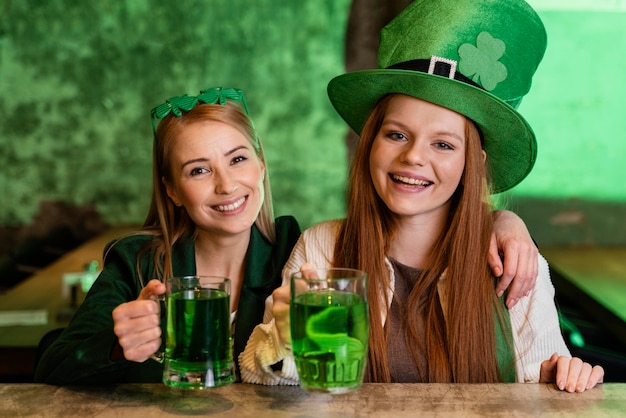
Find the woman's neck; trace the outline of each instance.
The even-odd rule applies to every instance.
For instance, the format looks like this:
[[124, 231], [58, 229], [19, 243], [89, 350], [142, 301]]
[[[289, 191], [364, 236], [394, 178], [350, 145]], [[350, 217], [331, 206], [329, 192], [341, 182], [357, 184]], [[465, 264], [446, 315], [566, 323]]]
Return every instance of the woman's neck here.
[[388, 255], [404, 265], [415, 268], [422, 269], [426, 267], [432, 251], [435, 245], [440, 238], [445, 227], [445, 218], [441, 217], [432, 217], [426, 218], [422, 217], [420, 218], [399, 218], [397, 221], [397, 233], [390, 246], [389, 254]]
[[240, 290], [243, 280], [245, 262], [245, 258], [248, 248], [250, 237], [250, 232], [235, 236], [225, 237], [217, 237], [199, 232], [195, 242], [196, 271], [198, 275], [207, 275], [227, 277], [231, 280], [231, 309], [235, 311], [238, 304]]

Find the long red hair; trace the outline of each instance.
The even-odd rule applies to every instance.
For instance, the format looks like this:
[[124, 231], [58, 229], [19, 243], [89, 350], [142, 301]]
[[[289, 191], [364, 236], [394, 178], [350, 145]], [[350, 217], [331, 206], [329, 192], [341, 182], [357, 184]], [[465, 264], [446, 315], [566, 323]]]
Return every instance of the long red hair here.
[[[407, 330], [407, 343], [417, 364], [418, 354], [421, 350], [427, 357], [427, 370], [419, 370], [422, 380], [428, 382], [454, 382], [473, 383], [501, 381], [496, 354], [495, 319], [500, 320], [502, 308], [495, 295], [494, 280], [487, 262], [488, 247], [492, 226], [491, 208], [488, 204], [487, 176], [478, 128], [468, 119], [466, 125], [466, 159], [461, 181], [453, 197], [446, 228], [436, 244], [418, 283], [411, 291], [404, 310]], [[382, 319], [388, 317], [387, 293], [391, 287], [389, 273], [385, 258], [398, 227], [391, 212], [377, 195], [370, 176], [369, 157], [373, 142], [383, 122], [391, 94], [379, 101], [364, 126], [356, 151], [349, 176], [347, 214], [335, 246], [334, 265], [358, 268], [367, 272], [369, 277], [370, 341], [366, 379], [372, 382], [390, 382], [387, 352], [387, 333]], [[445, 270], [448, 285], [447, 312], [443, 312], [436, 286]], [[424, 296], [425, 339], [420, 338], [417, 327], [418, 300]]]

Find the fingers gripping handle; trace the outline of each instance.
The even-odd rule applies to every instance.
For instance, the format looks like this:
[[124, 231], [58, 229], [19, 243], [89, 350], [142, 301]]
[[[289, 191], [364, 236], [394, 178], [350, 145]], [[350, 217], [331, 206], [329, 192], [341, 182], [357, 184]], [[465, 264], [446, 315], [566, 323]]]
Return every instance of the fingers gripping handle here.
[[[150, 356], [150, 358], [160, 363], [164, 363], [165, 354], [164, 350], [161, 346], [157, 351]], [[160, 313], [161, 307], [161, 303], [165, 304], [165, 295], [151, 295], [151, 299], [155, 301], [159, 310], [159, 315]]]

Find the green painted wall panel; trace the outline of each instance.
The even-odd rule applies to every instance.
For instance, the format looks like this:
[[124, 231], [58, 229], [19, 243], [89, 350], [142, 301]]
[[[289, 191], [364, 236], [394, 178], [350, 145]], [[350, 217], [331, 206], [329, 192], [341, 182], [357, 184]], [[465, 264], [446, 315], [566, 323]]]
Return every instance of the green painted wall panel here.
[[278, 214], [295, 212], [306, 224], [342, 214], [346, 164], [342, 145], [345, 127], [334, 114], [324, 92], [328, 79], [342, 71], [342, 42], [349, 0], [313, 0], [293, 2], [226, 0], [166, 2], [154, 0], [126, 1], [19, 0], [0, 3], [0, 192], [4, 199], [0, 209], [0, 225], [27, 224], [38, 209], [39, 200], [62, 200], [77, 204], [93, 202], [108, 223], [142, 222], [149, 200], [152, 137], [149, 118], [150, 109], [171, 96], [219, 85], [240, 87], [246, 90], [252, 116], [266, 148]]
[[520, 107], [520, 112], [525, 115], [537, 134], [539, 149], [537, 161], [533, 173], [511, 193], [521, 196], [538, 196], [626, 202], [626, 136], [626, 57], [624, 53], [626, 46], [626, 11], [585, 11], [544, 10], [540, 11], [548, 33], [548, 48], [544, 59], [536, 75], [531, 91]]

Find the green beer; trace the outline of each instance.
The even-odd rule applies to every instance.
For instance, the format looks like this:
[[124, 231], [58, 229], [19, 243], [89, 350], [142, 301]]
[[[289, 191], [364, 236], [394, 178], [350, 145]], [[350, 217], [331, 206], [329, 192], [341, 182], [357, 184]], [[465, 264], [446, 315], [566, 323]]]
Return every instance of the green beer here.
[[310, 291], [297, 295], [291, 304], [292, 345], [301, 386], [306, 390], [339, 393], [347, 392], [361, 386], [366, 363], [369, 333], [368, 310], [366, 301], [358, 294], [330, 289]]
[[228, 293], [221, 290], [196, 287], [198, 288], [174, 291], [167, 299], [167, 332], [165, 356], [164, 382], [171, 386], [186, 388], [198, 388], [222, 386], [233, 382], [235, 377], [233, 369], [230, 326], [230, 302]]

